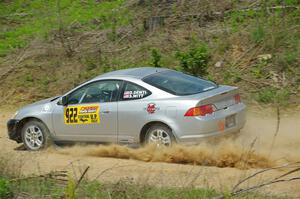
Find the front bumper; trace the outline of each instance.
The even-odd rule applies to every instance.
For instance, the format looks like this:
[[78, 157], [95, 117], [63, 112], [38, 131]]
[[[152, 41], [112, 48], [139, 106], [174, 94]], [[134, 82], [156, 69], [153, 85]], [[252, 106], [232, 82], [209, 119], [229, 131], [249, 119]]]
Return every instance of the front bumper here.
[[18, 143], [22, 142], [21, 141], [21, 137], [19, 133], [18, 132], [18, 128], [19, 120], [14, 119], [10, 119], [7, 123], [7, 125], [8, 135], [9, 139], [16, 141]]

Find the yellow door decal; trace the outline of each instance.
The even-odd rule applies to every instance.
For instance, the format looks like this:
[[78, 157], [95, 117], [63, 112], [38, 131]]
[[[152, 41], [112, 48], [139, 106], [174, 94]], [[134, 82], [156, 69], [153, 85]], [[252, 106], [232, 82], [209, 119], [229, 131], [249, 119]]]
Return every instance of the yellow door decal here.
[[83, 105], [79, 106], [69, 106], [64, 108], [64, 123], [68, 125], [71, 124], [89, 124], [100, 123], [100, 114], [99, 116], [100, 109], [99, 105]]

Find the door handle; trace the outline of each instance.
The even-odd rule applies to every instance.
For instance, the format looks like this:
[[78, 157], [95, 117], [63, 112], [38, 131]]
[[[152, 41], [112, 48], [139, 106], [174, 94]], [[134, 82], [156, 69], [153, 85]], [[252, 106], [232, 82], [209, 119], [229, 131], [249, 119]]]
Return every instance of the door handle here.
[[111, 112], [107, 110], [105, 111], [101, 111], [101, 113], [106, 114], [110, 113]]

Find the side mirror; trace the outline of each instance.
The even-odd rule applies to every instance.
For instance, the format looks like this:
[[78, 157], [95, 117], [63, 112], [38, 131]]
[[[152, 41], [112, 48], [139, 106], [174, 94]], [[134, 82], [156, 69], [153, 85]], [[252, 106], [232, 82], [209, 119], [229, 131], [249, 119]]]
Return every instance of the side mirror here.
[[61, 97], [57, 103], [59, 105], [61, 105], [66, 106], [68, 102], [67, 97], [68, 96], [64, 96], [62, 97]]
[[66, 106], [68, 102], [67, 97], [68, 96], [64, 96], [60, 99], [62, 99], [62, 105], [65, 106]]

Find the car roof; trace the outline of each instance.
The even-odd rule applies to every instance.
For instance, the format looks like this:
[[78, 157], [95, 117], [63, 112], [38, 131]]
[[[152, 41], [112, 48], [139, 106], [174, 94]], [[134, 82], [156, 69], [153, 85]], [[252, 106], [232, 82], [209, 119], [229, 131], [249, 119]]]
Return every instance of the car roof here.
[[164, 68], [146, 67], [137, 67], [139, 68], [134, 68], [118, 70], [106, 73], [105, 73], [94, 78], [95, 79], [105, 78], [110, 77], [131, 77], [139, 79], [141, 79], [149, 75], [168, 70], [170, 70], [171, 69]]

